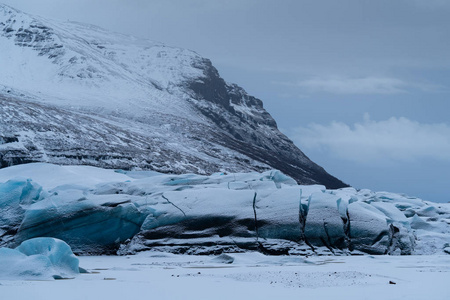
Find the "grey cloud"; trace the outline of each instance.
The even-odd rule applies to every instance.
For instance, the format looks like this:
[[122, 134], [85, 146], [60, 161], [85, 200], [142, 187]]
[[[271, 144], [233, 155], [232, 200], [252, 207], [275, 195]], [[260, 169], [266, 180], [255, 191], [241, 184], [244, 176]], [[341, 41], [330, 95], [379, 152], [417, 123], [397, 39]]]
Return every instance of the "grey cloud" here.
[[419, 90], [425, 92], [431, 92], [446, 91], [445, 87], [435, 84], [408, 82], [398, 78], [384, 77], [374, 77], [352, 78], [339, 77], [325, 78], [317, 77], [296, 82], [272, 82], [275, 84], [299, 88], [307, 91], [311, 93], [319, 92], [323, 92], [335, 94], [383, 94], [387, 95], [393, 94], [406, 93], [413, 90]]
[[394, 94], [406, 92], [408, 85], [407, 83], [399, 79], [393, 78], [371, 77], [364, 78], [338, 78], [324, 79], [318, 78], [301, 81], [295, 84], [297, 87], [304, 88], [312, 92], [324, 92], [340, 94]]
[[305, 149], [325, 152], [332, 156], [350, 161], [366, 164], [388, 163], [394, 161], [414, 161], [424, 159], [431, 159], [450, 162], [450, 125], [445, 123], [435, 124], [424, 124], [405, 118], [392, 118], [381, 121], [372, 121], [366, 114], [365, 121], [350, 126], [342, 122], [333, 122], [329, 125], [311, 124], [306, 127], [297, 128], [294, 140]]

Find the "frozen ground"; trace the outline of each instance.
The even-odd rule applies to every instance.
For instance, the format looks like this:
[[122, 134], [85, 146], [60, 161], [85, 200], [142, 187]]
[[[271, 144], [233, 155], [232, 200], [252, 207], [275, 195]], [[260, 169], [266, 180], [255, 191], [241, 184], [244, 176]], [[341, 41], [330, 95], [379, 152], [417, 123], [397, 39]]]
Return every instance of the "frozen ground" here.
[[58, 299], [136, 299], [144, 297], [150, 299], [328, 299], [450, 299], [450, 256], [363, 256], [325, 257], [265, 256], [259, 253], [230, 254], [231, 257], [174, 255], [165, 253], [144, 252], [133, 256], [100, 256], [80, 257], [80, 266], [88, 270], [90, 274], [82, 274], [71, 280], [41, 281], [10, 281], [0, 280], [0, 294], [2, 299], [43, 299], [47, 300]]

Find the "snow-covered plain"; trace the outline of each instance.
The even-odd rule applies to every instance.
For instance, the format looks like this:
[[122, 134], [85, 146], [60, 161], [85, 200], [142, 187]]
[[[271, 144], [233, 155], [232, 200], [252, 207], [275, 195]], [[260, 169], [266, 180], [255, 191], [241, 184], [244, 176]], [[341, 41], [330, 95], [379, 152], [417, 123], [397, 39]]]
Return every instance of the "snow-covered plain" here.
[[87, 269], [90, 273], [82, 274], [71, 280], [43, 281], [17, 281], [0, 280], [0, 294], [2, 299], [34, 299], [38, 300], [69, 299], [135, 299], [146, 297], [153, 299], [343, 299], [422, 299], [445, 300], [450, 299], [450, 256], [357, 256], [325, 257], [265, 256], [259, 253], [228, 254], [230, 257], [214, 256], [195, 256], [150, 252], [143, 252], [132, 256], [100, 256], [80, 257], [80, 266]]

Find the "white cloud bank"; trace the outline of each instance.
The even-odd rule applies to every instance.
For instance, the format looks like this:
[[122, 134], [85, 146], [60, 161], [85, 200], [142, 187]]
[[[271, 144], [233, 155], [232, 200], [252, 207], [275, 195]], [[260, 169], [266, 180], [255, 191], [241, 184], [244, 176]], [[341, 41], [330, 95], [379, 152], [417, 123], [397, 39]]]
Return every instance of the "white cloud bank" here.
[[450, 162], [450, 126], [446, 124], [424, 124], [404, 118], [392, 118], [382, 121], [372, 121], [366, 113], [363, 122], [350, 126], [341, 122], [333, 122], [329, 125], [311, 124], [307, 127], [296, 128], [293, 138], [302, 149], [316, 151], [326, 152], [330, 154], [350, 161], [369, 164], [395, 161], [406, 162], [429, 158], [442, 161]]

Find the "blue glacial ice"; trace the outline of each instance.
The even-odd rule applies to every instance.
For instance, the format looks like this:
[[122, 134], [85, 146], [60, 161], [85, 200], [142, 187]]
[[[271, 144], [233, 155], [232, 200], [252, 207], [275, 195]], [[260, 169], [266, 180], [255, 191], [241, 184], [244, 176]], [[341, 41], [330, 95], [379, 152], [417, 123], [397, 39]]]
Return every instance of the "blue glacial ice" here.
[[79, 260], [72, 252], [70, 246], [60, 240], [52, 238], [36, 238], [23, 242], [20, 246], [15, 249], [5, 248], [0, 248], [0, 279], [5, 279], [12, 280], [16, 279], [27, 280], [42, 280], [63, 279], [72, 278], [79, 274]]
[[72, 245], [74, 251], [86, 253], [108, 253], [121, 243], [133, 237], [140, 229], [146, 215], [135, 206], [130, 195], [93, 195], [84, 191], [71, 187], [51, 194], [46, 198], [30, 206], [26, 211], [15, 238], [16, 244], [35, 237], [49, 236], [61, 239]]
[[324, 246], [331, 248], [343, 249], [347, 247], [347, 238], [345, 232], [345, 224], [340, 214], [338, 205], [340, 198], [336, 195], [321, 193], [315, 193], [310, 196], [308, 212], [306, 219], [304, 232], [306, 240], [313, 245], [320, 246]]
[[[29, 179], [12, 179], [0, 185], [0, 237], [4, 235], [4, 239], [8, 236], [14, 235], [17, 231], [26, 211], [30, 205], [40, 200], [40, 196], [42, 192], [42, 187], [33, 182]], [[3, 244], [0, 238], [0, 247]]]
[[450, 204], [437, 204], [398, 194], [348, 188], [336, 190], [327, 190], [321, 185], [302, 186], [278, 171], [269, 171], [261, 173], [219, 173], [208, 176], [190, 174], [178, 175], [168, 175], [151, 172], [105, 170], [91, 167], [58, 166], [46, 164], [30, 164], [28, 173], [26, 165], [0, 169], [0, 246], [14, 247], [29, 239], [39, 237], [52, 237], [64, 240], [70, 245], [75, 253], [91, 254], [114, 253], [126, 254], [149, 249], [202, 254], [255, 250], [271, 254], [345, 254], [360, 253], [383, 254], [421, 254], [446, 253], [450, 239]]

